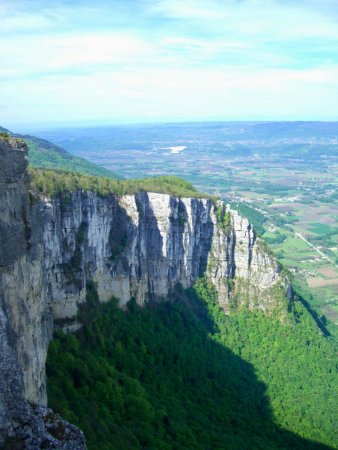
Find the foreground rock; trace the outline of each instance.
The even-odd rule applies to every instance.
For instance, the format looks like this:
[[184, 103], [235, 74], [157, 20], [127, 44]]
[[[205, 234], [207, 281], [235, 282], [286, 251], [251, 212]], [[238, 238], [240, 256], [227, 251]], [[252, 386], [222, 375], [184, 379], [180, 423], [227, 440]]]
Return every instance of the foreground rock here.
[[0, 140], [0, 447], [9, 450], [32, 449], [63, 449], [82, 450], [86, 448], [84, 437], [81, 431], [58, 416], [48, 409], [42, 406], [46, 404], [45, 383], [45, 365], [48, 343], [52, 336], [53, 322], [43, 266], [44, 251], [42, 242], [38, 234], [31, 231], [35, 221], [32, 217], [32, 207], [28, 191], [27, 160], [27, 147], [22, 142], [10, 139]]

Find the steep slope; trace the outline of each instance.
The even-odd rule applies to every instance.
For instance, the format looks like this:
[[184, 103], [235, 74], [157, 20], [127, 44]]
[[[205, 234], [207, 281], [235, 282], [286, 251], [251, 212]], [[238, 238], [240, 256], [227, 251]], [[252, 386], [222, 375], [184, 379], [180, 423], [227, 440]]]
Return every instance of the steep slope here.
[[77, 172], [117, 179], [121, 178], [119, 175], [112, 171], [99, 166], [82, 158], [73, 156], [66, 150], [43, 139], [28, 135], [23, 135], [11, 132], [0, 126], [0, 132], [9, 134], [14, 137], [22, 139], [27, 145], [29, 150], [28, 155], [30, 167], [39, 167], [49, 169], [57, 169]]
[[[334, 414], [328, 409], [321, 414], [314, 409], [320, 399], [317, 394], [315, 401], [299, 399], [299, 386], [293, 390], [291, 376], [301, 372], [296, 360], [304, 351], [302, 343], [297, 341], [304, 331], [304, 324], [286, 328], [279, 320], [260, 313], [262, 322], [266, 323], [266, 329], [255, 328], [255, 313], [249, 312], [253, 322], [246, 332], [251, 336], [257, 334], [257, 340], [250, 346], [250, 340], [245, 341], [246, 350], [268, 351], [279, 372], [282, 359], [274, 349], [276, 342], [283, 346], [282, 339], [269, 342], [273, 330], [264, 337], [268, 323], [272, 321], [277, 334], [291, 329], [294, 337], [289, 340], [298, 344], [283, 374], [284, 393], [291, 389], [291, 395], [283, 402], [283, 396], [277, 396], [278, 401], [289, 408], [292, 395], [297, 399], [297, 405], [280, 412], [289, 423], [284, 429], [277, 426], [273, 417], [277, 409], [270, 406], [270, 389], [256, 374], [257, 368], [246, 361], [237, 351], [231, 351], [227, 346], [244, 345], [242, 336], [236, 336], [229, 323], [234, 327], [238, 316], [236, 312], [226, 317], [218, 305], [218, 320], [207, 310], [205, 301], [200, 296], [199, 284], [188, 293], [181, 290], [171, 297], [169, 302], [162, 302], [150, 308], [139, 308], [134, 302], [128, 305], [127, 313], [120, 310], [114, 301], [100, 305], [93, 285], [89, 291], [88, 299], [81, 312], [81, 320], [85, 325], [75, 336], [58, 333], [50, 348], [47, 363], [49, 404], [85, 431], [89, 449], [123, 450], [153, 449], [226, 450], [286, 449], [323, 450], [329, 447], [299, 437], [287, 430], [301, 428], [304, 435], [319, 441], [334, 442]], [[324, 359], [331, 354], [326, 351], [316, 364], [303, 361], [308, 371], [324, 363], [321, 374], [334, 364]], [[228, 333], [220, 332], [221, 317], [225, 319], [229, 329]], [[303, 379], [304, 395], [315, 386]], [[313, 334], [312, 345], [325, 339]], [[324, 381], [332, 383], [333, 376], [326, 376]], [[264, 350], [260, 347], [259, 338], [264, 340]], [[287, 342], [283, 345], [288, 352], [291, 347]], [[333, 398], [328, 407], [335, 404]], [[244, 333], [246, 328], [237, 327]], [[309, 406], [314, 407], [307, 412]]]
[[215, 203], [207, 198], [180, 198], [160, 193], [144, 192], [128, 195], [103, 194], [79, 190], [56, 195], [40, 204], [39, 214], [44, 224], [42, 234], [45, 252], [45, 266], [56, 319], [69, 320], [76, 316], [78, 304], [84, 301], [86, 293], [86, 283], [92, 279], [97, 283], [100, 299], [106, 302], [114, 294], [124, 306], [133, 296], [139, 305], [160, 300], [172, 292], [178, 282], [187, 288], [200, 276], [206, 272], [217, 288], [223, 308], [228, 312], [230, 308], [230, 298], [238, 297], [238, 302], [248, 302], [248, 307], [269, 310], [274, 303], [269, 293], [270, 287], [281, 283], [287, 291], [288, 285], [273, 257], [269, 255], [255, 235], [249, 222], [220, 202]]

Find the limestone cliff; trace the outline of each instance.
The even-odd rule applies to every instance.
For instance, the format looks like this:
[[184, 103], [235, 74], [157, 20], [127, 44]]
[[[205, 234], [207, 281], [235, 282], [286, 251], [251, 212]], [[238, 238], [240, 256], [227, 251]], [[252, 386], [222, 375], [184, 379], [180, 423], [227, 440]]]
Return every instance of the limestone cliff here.
[[28, 190], [27, 161], [27, 146], [19, 141], [10, 139], [0, 139], [0, 447], [20, 449], [86, 449], [83, 435], [77, 428], [64, 421], [45, 406], [46, 402], [45, 383], [45, 362], [49, 340], [52, 336], [53, 326], [53, 318], [51, 312], [50, 299], [46, 290], [45, 271], [43, 267], [44, 247], [40, 232], [43, 228], [43, 223], [39, 222], [32, 206]]
[[[206, 274], [217, 288], [221, 305], [227, 313], [231, 302], [235, 297], [238, 304], [245, 303], [251, 308], [271, 309], [272, 298], [268, 292], [278, 282], [283, 282], [277, 262], [263, 249], [249, 222], [221, 202], [213, 203], [210, 199], [176, 198], [168, 195], [144, 192], [134, 195], [117, 196], [113, 195], [102, 197], [94, 192], [77, 191], [51, 199], [34, 197], [29, 192], [25, 144], [11, 139], [0, 140], [0, 343], [0, 443], [7, 435], [22, 436], [23, 425], [33, 418], [45, 427], [42, 434], [47, 433], [45, 415], [35, 413], [30, 405], [46, 405], [45, 362], [48, 346], [55, 324], [71, 330], [77, 328], [76, 317], [78, 305], [85, 300], [87, 281], [95, 280], [101, 301], [108, 301], [112, 295], [118, 298], [122, 307], [133, 296], [140, 305], [164, 299], [179, 283], [188, 288], [199, 276]], [[51, 448], [84, 448], [83, 438], [73, 426], [63, 441]], [[65, 447], [70, 438], [72, 447]]]
[[[40, 214], [45, 224], [43, 235], [45, 254], [44, 260], [48, 282], [48, 291], [51, 298], [54, 318], [60, 320], [68, 319], [76, 315], [78, 303], [84, 301], [87, 281], [94, 280], [97, 284], [100, 299], [105, 302], [113, 295], [119, 299], [122, 306], [133, 296], [140, 305], [164, 298], [180, 283], [185, 287], [190, 286], [199, 276], [206, 274], [218, 289], [220, 300], [227, 311], [231, 290], [226, 280], [231, 279], [238, 280], [247, 280], [256, 292], [264, 292], [280, 279], [278, 264], [258, 244], [251, 225], [235, 211], [228, 211], [222, 201], [215, 205], [208, 199], [186, 198], [175, 198], [165, 194], [147, 193], [117, 197], [113, 195], [103, 198], [93, 192], [76, 191], [66, 197], [58, 198], [40, 203]], [[225, 226], [219, 222], [227, 213], [229, 223]], [[264, 299], [256, 307], [268, 309]]]

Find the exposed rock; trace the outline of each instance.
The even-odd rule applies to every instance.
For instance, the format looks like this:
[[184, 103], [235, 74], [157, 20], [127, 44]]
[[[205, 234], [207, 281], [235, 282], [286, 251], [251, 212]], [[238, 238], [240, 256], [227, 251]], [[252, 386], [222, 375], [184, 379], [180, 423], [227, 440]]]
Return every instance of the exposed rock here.
[[[230, 211], [221, 201], [215, 206], [210, 199], [184, 198], [180, 199], [168, 195], [152, 193], [142, 193], [131, 196], [116, 197], [112, 195], [104, 198], [93, 192], [76, 191], [70, 194], [65, 207], [64, 199], [57, 198], [40, 205], [45, 224], [44, 237], [49, 292], [51, 296], [55, 320], [63, 320], [76, 316], [77, 305], [85, 299], [87, 280], [96, 281], [101, 301], [106, 301], [113, 295], [118, 298], [122, 307], [133, 296], [140, 305], [166, 297], [179, 282], [185, 287], [189, 286], [205, 272], [218, 289], [220, 299], [226, 311], [231, 291], [225, 280], [248, 280], [257, 292], [264, 292], [280, 280], [279, 268], [274, 258], [261, 248], [250, 224], [235, 211]], [[229, 225], [225, 228], [219, 225], [216, 212], [220, 210], [229, 216]], [[267, 309], [263, 296], [258, 308]]]
[[4, 450], [59, 450], [82, 450], [86, 449], [85, 439], [83, 434], [78, 428], [64, 420], [57, 414], [54, 413], [51, 409], [39, 406], [28, 408], [26, 420], [20, 418], [10, 430], [3, 444]]
[[[78, 434], [77, 442], [84, 442], [81, 432], [71, 425], [64, 422], [65, 432], [65, 442], [58, 441], [48, 434], [43, 419], [30, 404], [46, 404], [45, 375], [45, 365], [48, 343], [52, 336], [53, 321], [46, 284], [46, 277], [43, 265], [44, 251], [42, 236], [43, 224], [35, 214], [35, 206], [31, 205], [28, 189], [27, 160], [27, 146], [19, 141], [10, 138], [5, 140], [0, 139], [0, 446], [7, 449], [72, 448], [84, 449], [85, 445], [67, 447], [68, 434]], [[70, 445], [75, 442], [72, 437]]]

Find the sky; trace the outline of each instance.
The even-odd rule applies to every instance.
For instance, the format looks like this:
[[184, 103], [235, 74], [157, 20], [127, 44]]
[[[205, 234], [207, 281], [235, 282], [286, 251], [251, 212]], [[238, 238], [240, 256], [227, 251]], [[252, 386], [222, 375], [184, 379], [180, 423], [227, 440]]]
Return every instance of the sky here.
[[12, 129], [53, 127], [127, 123], [224, 120], [338, 120], [338, 0], [332, 0], [83, 0], [0, 0], [0, 125]]

